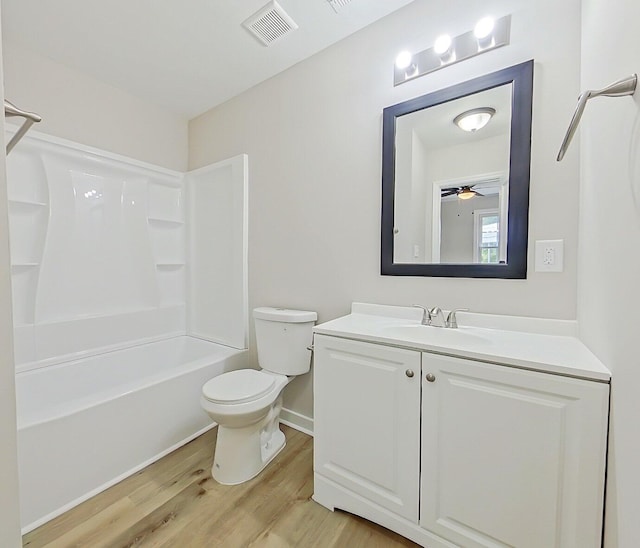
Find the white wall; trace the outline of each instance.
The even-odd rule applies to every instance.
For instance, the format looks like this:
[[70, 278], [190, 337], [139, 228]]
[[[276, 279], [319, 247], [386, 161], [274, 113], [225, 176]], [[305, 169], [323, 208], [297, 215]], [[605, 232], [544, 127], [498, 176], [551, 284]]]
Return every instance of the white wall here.
[[413, 156], [420, 150], [415, 145], [417, 136], [411, 127], [407, 125], [406, 132], [403, 124], [399, 122], [397, 131], [396, 152], [396, 177], [398, 181], [405, 181], [406, 184], [398, 185], [395, 190], [394, 203], [394, 230], [397, 230], [397, 235], [394, 240], [394, 259], [398, 262], [411, 262], [413, 255], [413, 244], [412, 235], [415, 230], [415, 223], [414, 215], [399, 215], [400, 211], [412, 211], [415, 204], [412, 195], [414, 191], [414, 168], [419, 162]]
[[5, 78], [5, 97], [21, 108], [37, 112], [44, 120], [35, 127], [39, 131], [179, 171], [185, 171], [187, 166], [187, 148], [188, 122], [184, 117], [152, 104], [68, 67], [32, 53], [10, 43], [5, 43], [3, 55]]
[[440, 259], [442, 263], [472, 263], [474, 259], [474, 230], [476, 221], [474, 211], [481, 209], [499, 209], [499, 194], [488, 196], [476, 197], [466, 200], [443, 201], [441, 205], [441, 252]]
[[[638, 350], [640, 295], [637, 288], [640, 277], [640, 89], [633, 98], [602, 98], [589, 101], [581, 126], [581, 195], [578, 300], [578, 315], [581, 338], [613, 372], [605, 533], [606, 548], [640, 546], [640, 523], [637, 518], [640, 505], [640, 409], [638, 394], [640, 383], [640, 360]], [[598, 88], [640, 70], [640, 35], [637, 31], [637, 23], [640, 19], [640, 2], [628, 0], [583, 0], [582, 89]], [[577, 157], [578, 149], [575, 142], [566, 157]]]
[[[475, 143], [470, 143], [429, 150], [430, 177], [431, 183], [462, 178], [470, 178], [476, 176], [499, 172], [508, 175], [509, 165], [509, 135], [504, 134], [481, 140]], [[431, 193], [431, 184], [429, 189]]]
[[[508, 175], [509, 161], [509, 134], [504, 134], [463, 144], [435, 148], [425, 145], [418, 132], [407, 125], [401, 128], [399, 123], [397, 129], [396, 163], [397, 161], [396, 180], [405, 183], [396, 185], [394, 205], [395, 228], [399, 230], [394, 239], [394, 261], [402, 263], [432, 263], [432, 246], [433, 236], [432, 223], [425, 220], [432, 218], [433, 204], [433, 187], [434, 183], [499, 172]], [[452, 260], [450, 255], [448, 261], [441, 257], [440, 262], [474, 262], [462, 259]], [[419, 249], [418, 257], [414, 256], [415, 245]], [[472, 241], [468, 247], [472, 249]]]
[[[0, 546], [10, 548], [21, 546], [19, 515], [15, 394], [15, 373], [13, 359], [13, 325], [11, 313], [11, 276], [8, 231], [8, 217], [7, 190], [4, 153], [0, 155], [0, 262], [3, 266], [0, 270], [0, 346], [1, 350], [0, 355]], [[0, 134], [4, 134], [4, 119], [0, 119]], [[2, 68], [0, 64], [0, 82], [2, 82]], [[3, 98], [3, 90], [0, 88], [0, 98]], [[0, 55], [3, 50], [0, 45]]]
[[[510, 144], [509, 132], [475, 142], [429, 150], [427, 154], [428, 175], [427, 182], [428, 210], [430, 214], [433, 209], [433, 184], [445, 181], [453, 181], [457, 179], [468, 179], [472, 177], [490, 174], [501, 173], [508, 179]], [[469, 239], [466, 254], [471, 253], [468, 259], [464, 259], [465, 251], [459, 249], [450, 241], [445, 243], [446, 237], [444, 227], [444, 208], [442, 208], [443, 217], [440, 222], [442, 227], [440, 263], [452, 262], [456, 263], [473, 262], [473, 242]], [[427, 240], [433, 241], [433, 231], [431, 226], [426, 226]], [[467, 204], [471, 210], [480, 207]], [[471, 228], [473, 236], [473, 221], [469, 220]]]
[[[412, 195], [411, 208], [403, 211], [405, 216], [408, 211], [412, 224], [412, 233], [410, 237], [412, 243], [420, 243], [418, 256], [414, 259], [420, 262], [425, 262], [425, 251], [427, 246], [425, 240], [427, 213], [426, 208], [426, 204], [432, 202], [427, 197], [428, 188], [426, 182], [427, 173], [426, 156], [424, 144], [415, 131], [414, 131], [411, 145], [413, 150], [412, 154], [411, 179]], [[411, 257], [415, 256], [412, 249]]]
[[[278, 305], [317, 310], [321, 322], [348, 312], [351, 301], [467, 307], [477, 311], [574, 319], [576, 307], [576, 272], [578, 160], [575, 156], [557, 166], [555, 155], [575, 100], [579, 81], [580, 1], [526, 0], [456, 0], [434, 4], [425, 0], [419, 0], [190, 122], [190, 168], [194, 168], [244, 152], [249, 154], [250, 170], [249, 284], [251, 306]], [[565, 240], [565, 272], [560, 274], [541, 274], [530, 271], [527, 280], [483, 280], [380, 276], [381, 117], [383, 107], [532, 58], [536, 59], [533, 131], [529, 260], [532, 264], [532, 239], [561, 238]], [[393, 88], [393, 61], [399, 49], [426, 49], [443, 30], [455, 34], [472, 29], [476, 20], [489, 12], [497, 16], [513, 13], [511, 45]], [[312, 414], [312, 391], [310, 375], [296, 380], [287, 389], [285, 405], [305, 415]]]

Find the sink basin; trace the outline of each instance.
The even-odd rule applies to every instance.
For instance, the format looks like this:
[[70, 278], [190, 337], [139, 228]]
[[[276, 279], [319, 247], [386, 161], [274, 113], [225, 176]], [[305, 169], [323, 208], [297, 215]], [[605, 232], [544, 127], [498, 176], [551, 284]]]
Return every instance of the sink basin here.
[[464, 327], [459, 327], [454, 329], [448, 328], [441, 328], [416, 324], [409, 325], [391, 326], [384, 328], [384, 335], [393, 338], [404, 339], [413, 342], [438, 346], [442, 345], [447, 346], [453, 345], [457, 346], [485, 344], [490, 344], [491, 341], [478, 333], [476, 328]]

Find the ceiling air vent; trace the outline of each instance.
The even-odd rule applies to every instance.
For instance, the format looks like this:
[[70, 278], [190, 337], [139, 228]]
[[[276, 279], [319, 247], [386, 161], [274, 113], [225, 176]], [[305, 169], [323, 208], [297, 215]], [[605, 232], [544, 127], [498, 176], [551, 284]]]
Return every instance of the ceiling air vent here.
[[286, 35], [298, 28], [298, 26], [293, 20], [282, 8], [275, 0], [273, 0], [243, 22], [242, 25], [254, 35], [264, 46], [269, 46]]
[[327, 0], [328, 2], [336, 13], [337, 13], [341, 10], [340, 9], [348, 5], [353, 0]]

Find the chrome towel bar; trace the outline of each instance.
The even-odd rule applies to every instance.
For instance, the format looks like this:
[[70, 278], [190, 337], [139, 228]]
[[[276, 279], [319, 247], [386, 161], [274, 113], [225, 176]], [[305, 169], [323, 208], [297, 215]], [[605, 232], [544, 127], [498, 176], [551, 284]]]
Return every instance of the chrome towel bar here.
[[557, 158], [558, 162], [562, 160], [575, 133], [588, 100], [595, 97], [602, 96], [617, 97], [633, 95], [637, 86], [637, 73], [626, 78], [619, 80], [600, 90], [589, 90], [582, 93], [579, 98], [577, 106], [572, 118], [568, 129], [559, 151]]
[[24, 123], [12, 137], [6, 146], [6, 153], [8, 154], [34, 123], [40, 122], [42, 119], [38, 114], [20, 109], [6, 99], [4, 101], [4, 109], [6, 117], [21, 117], [25, 119]]

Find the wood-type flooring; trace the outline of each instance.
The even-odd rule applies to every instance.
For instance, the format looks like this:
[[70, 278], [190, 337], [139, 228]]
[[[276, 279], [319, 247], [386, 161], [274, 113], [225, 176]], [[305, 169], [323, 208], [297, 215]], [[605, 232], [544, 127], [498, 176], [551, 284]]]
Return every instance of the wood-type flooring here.
[[257, 478], [237, 486], [223, 486], [214, 481], [210, 474], [216, 435], [215, 428], [153, 464], [24, 536], [23, 546], [31, 548], [107, 548], [168, 547], [204, 548], [214, 547], [235, 548], [245, 547], [268, 548], [388, 548], [417, 545], [406, 539], [372, 523], [344, 512], [332, 512], [312, 501], [313, 485], [313, 438], [283, 425], [288, 445]]

